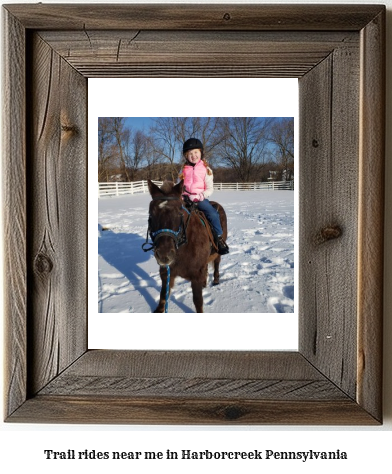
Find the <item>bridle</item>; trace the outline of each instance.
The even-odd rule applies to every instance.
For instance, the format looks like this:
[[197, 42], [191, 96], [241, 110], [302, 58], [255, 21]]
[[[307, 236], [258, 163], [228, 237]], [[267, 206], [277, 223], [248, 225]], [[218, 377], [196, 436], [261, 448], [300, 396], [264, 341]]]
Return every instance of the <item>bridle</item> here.
[[[151, 230], [151, 216], [149, 217], [146, 241], [142, 244], [142, 248], [144, 252], [150, 251], [155, 249], [157, 245], [157, 241], [164, 236], [168, 236], [174, 239], [176, 250], [182, 245], [187, 244], [187, 237], [186, 233], [187, 229], [190, 219], [191, 212], [182, 205], [182, 209], [188, 213], [188, 219], [184, 225], [184, 219], [182, 211], [180, 215], [181, 220], [180, 222], [179, 229], [176, 231], [172, 229], [165, 228], [154, 231]], [[176, 200], [181, 201], [181, 198], [177, 197], [169, 196], [159, 196], [152, 198], [153, 201], [158, 200]], [[147, 241], [149, 236], [150, 236], [152, 242]]]

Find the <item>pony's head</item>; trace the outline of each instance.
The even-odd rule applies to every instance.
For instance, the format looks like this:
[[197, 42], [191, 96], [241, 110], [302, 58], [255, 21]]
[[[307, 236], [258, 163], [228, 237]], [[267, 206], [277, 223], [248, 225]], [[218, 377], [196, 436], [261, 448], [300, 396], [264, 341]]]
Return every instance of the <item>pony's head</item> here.
[[182, 199], [183, 181], [176, 185], [166, 180], [160, 188], [150, 180], [148, 180], [149, 191], [152, 198], [149, 209], [149, 230], [151, 238], [153, 242], [154, 254], [158, 264], [162, 266], [171, 265], [175, 259], [180, 240], [183, 236], [184, 229], [183, 224]]

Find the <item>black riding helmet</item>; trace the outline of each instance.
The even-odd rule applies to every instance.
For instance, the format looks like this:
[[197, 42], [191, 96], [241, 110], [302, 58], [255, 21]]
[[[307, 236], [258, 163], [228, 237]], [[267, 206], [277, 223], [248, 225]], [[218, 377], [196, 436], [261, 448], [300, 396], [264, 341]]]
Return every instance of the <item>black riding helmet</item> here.
[[198, 139], [194, 138], [189, 138], [191, 139], [186, 140], [183, 145], [183, 154], [184, 154], [188, 151], [194, 149], [201, 149], [199, 150], [203, 151], [203, 146], [202, 142]]

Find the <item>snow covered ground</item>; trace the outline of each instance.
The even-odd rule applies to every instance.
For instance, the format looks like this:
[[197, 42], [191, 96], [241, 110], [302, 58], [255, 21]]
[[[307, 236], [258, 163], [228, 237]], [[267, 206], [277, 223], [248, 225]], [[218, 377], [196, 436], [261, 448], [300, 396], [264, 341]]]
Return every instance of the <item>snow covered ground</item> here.
[[[294, 313], [294, 191], [216, 191], [211, 198], [221, 203], [227, 212], [229, 236], [227, 241], [231, 253], [222, 257], [220, 286], [212, 287], [212, 274], [204, 293], [204, 311], [210, 313]], [[159, 269], [152, 252], [144, 253], [141, 247], [146, 237], [148, 209], [150, 197], [147, 193], [99, 199], [98, 208], [98, 313], [151, 313], [155, 308], [159, 298], [160, 286]], [[194, 313], [190, 283], [178, 277], [168, 305], [170, 313]]]

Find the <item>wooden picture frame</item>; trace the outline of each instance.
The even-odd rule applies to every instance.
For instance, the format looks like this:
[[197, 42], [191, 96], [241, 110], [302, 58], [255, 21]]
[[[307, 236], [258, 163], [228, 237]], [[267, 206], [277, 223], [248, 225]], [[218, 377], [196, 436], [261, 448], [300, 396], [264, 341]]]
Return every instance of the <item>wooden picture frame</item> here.
[[[11, 422], [80, 423], [369, 425], [382, 423], [383, 184], [385, 116], [385, 6], [376, 5], [74, 5], [4, 5], [4, 145], [5, 322], [6, 326], [5, 420]], [[87, 350], [87, 89], [89, 77], [298, 77], [300, 94], [300, 161], [299, 316], [299, 352], [184, 352]]]

